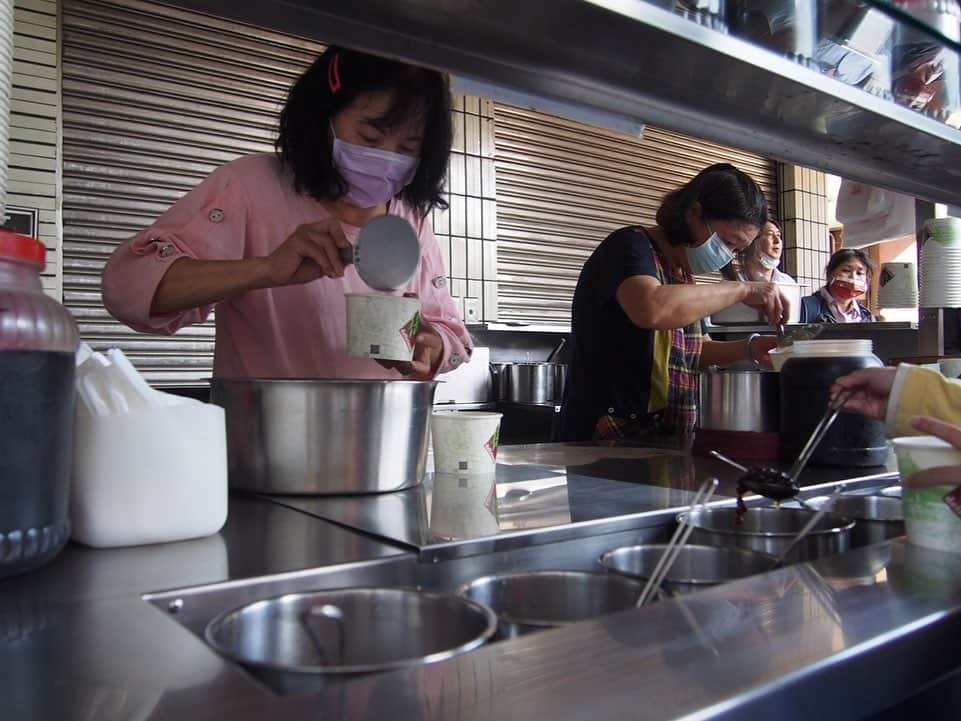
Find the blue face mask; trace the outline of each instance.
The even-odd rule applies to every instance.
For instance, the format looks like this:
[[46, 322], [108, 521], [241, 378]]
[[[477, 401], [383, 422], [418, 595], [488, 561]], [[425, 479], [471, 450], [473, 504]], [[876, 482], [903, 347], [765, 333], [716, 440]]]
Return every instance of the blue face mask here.
[[734, 261], [734, 254], [719, 236], [713, 230], [707, 241], [699, 246], [687, 248], [687, 254], [692, 273], [696, 275], [700, 275], [718, 271]]

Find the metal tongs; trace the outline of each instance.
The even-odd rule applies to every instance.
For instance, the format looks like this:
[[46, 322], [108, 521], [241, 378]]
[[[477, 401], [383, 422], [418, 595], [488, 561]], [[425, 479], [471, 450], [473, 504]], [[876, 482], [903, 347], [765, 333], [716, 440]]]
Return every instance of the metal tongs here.
[[705, 481], [696, 493], [688, 510], [685, 522], [679, 522], [674, 533], [654, 568], [636, 603], [636, 608], [644, 605], [658, 592], [663, 580], [669, 572], [681, 550], [686, 543], [694, 529], [690, 516], [698, 506], [704, 507], [713, 495], [719, 483], [718, 478], [712, 478]]

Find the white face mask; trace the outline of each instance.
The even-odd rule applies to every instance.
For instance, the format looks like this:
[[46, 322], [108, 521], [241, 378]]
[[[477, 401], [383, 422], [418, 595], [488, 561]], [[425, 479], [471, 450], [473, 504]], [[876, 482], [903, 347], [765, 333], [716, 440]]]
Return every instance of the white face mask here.
[[687, 248], [687, 254], [692, 273], [696, 275], [705, 274], [718, 271], [730, 264], [734, 259], [735, 255], [719, 236], [713, 230], [707, 241], [699, 246]]
[[758, 261], [765, 269], [770, 270], [776, 269], [779, 263], [779, 259], [762, 252], [760, 252], [757, 257]]

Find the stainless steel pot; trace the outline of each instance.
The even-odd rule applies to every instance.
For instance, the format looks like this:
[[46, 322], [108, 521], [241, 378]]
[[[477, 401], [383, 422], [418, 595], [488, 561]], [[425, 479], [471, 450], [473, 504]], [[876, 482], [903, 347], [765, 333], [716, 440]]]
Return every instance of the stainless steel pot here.
[[507, 368], [508, 378], [508, 401], [515, 403], [531, 403], [546, 404], [559, 402], [563, 396], [564, 388], [566, 381], [566, 366], [562, 364], [545, 362], [530, 362], [528, 363], [510, 363]]
[[[678, 518], [679, 523], [690, 520], [694, 527], [691, 537], [692, 543], [726, 547], [738, 547], [778, 556], [784, 551], [811, 518], [814, 512], [800, 509], [763, 507], [748, 509], [739, 525], [736, 520], [736, 508], [710, 508], [682, 514]], [[855, 524], [850, 520], [832, 513], [826, 513], [809, 533], [791, 552], [786, 560], [790, 562], [806, 561], [848, 550], [851, 546], [851, 531]]]
[[704, 429], [730, 431], [775, 432], [779, 431], [779, 374], [772, 371], [748, 370], [744, 371], [712, 370], [701, 372], [699, 382], [699, 410], [698, 427]]
[[214, 379], [211, 400], [225, 409], [230, 484], [232, 488], [276, 494], [336, 494], [392, 491], [415, 486], [423, 480], [426, 463], [429, 422], [436, 382], [430, 381]]
[[538, 572], [494, 575], [480, 578], [460, 588], [457, 593], [493, 609], [498, 618], [498, 636], [505, 638], [512, 638], [534, 631], [564, 625], [633, 607], [642, 589], [642, 585], [628, 578], [611, 574], [569, 571], [542, 571]]
[[243, 665], [275, 687], [288, 693], [314, 688], [319, 675], [365, 673], [436, 662], [476, 648], [491, 638], [496, 630], [496, 617], [490, 609], [468, 599], [449, 594], [390, 588], [353, 588], [307, 593], [295, 593], [255, 602], [219, 615], [208, 624], [204, 634], [208, 643], [221, 654]]
[[[851, 539], [853, 547], [870, 545], [903, 535], [905, 531], [902, 501], [898, 498], [868, 495], [841, 495], [836, 500], [831, 512], [855, 521]], [[827, 501], [829, 497], [818, 497], [806, 500], [811, 507], [818, 508]]]
[[[770, 571], [776, 560], [773, 556], [741, 548], [708, 546], [687, 544], [680, 549], [660, 588], [670, 593], [685, 594], [710, 586]], [[602, 555], [598, 561], [604, 568], [613, 573], [645, 581], [650, 577], [668, 546], [664, 544], [647, 544], [618, 548]]]

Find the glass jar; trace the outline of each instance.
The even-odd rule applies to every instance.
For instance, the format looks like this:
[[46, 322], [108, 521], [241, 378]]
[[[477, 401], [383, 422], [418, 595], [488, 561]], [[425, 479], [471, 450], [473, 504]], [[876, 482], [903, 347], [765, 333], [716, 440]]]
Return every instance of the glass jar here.
[[68, 507], [73, 435], [75, 354], [79, 343], [78, 329], [68, 310], [43, 292], [40, 274], [45, 265], [46, 248], [38, 240], [0, 229], [0, 429], [0, 578], [35, 568], [53, 558], [64, 546], [69, 536]]
[[[781, 458], [792, 463], [797, 457], [827, 408], [831, 388], [837, 378], [859, 369], [882, 366], [881, 362], [871, 351], [871, 340], [829, 340], [796, 343], [802, 347], [787, 359], [782, 368], [780, 382], [780, 408]], [[841, 413], [812, 455], [810, 461], [812, 465], [850, 466], [859, 467], [884, 465], [887, 458], [887, 447], [883, 423], [857, 414]]]

